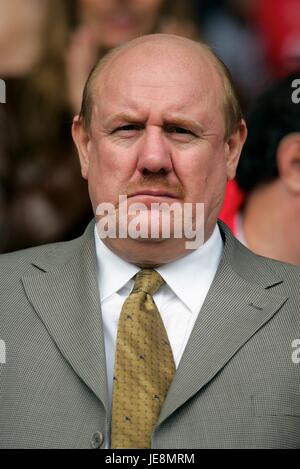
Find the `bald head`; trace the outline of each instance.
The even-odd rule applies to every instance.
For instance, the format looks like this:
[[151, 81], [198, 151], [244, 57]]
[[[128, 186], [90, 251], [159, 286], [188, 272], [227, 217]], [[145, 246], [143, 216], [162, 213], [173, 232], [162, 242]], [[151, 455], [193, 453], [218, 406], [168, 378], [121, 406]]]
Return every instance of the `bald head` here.
[[[175, 202], [183, 211], [186, 203], [193, 207], [190, 222], [192, 228], [196, 226], [196, 203], [204, 204], [204, 239], [208, 239], [213, 231], [223, 200], [227, 180], [234, 178], [242, 146], [246, 136], [246, 127], [243, 120], [239, 121], [239, 107], [229, 80], [220, 63], [206, 46], [180, 37], [168, 35], [151, 35], [134, 40], [112, 52], [96, 66], [90, 77], [85, 90], [81, 119], [77, 115], [73, 122], [72, 133], [79, 154], [82, 174], [88, 181], [89, 192], [95, 214], [99, 215], [98, 207], [104, 203], [111, 203], [119, 214], [121, 194], [128, 198], [128, 228], [132, 220], [131, 208], [143, 203], [141, 225], [150, 221], [151, 231], [148, 243], [143, 236], [136, 239], [111, 238], [106, 242], [112, 250], [128, 261], [140, 265], [156, 265], [168, 262], [186, 254], [184, 235], [179, 239], [172, 234], [164, 245], [164, 237], [152, 238], [152, 225], [156, 233], [162, 233], [165, 226], [156, 205], [157, 219], [151, 221], [152, 203], [162, 203], [173, 211]], [[182, 210], [178, 216], [179, 223], [183, 222]]]
[[200, 85], [201, 71], [209, 75], [209, 89], [205, 90], [219, 95], [219, 102], [224, 114], [225, 140], [237, 129], [242, 117], [241, 108], [233, 85], [230, 73], [225, 65], [211, 50], [207, 45], [180, 36], [165, 34], [153, 34], [140, 37], [113, 49], [101, 59], [92, 70], [85, 86], [80, 115], [86, 130], [90, 130], [95, 88], [100, 94], [104, 84], [121, 78], [124, 71], [138, 69], [141, 63], [148, 67], [149, 80], [155, 85], [155, 63], [165, 64], [167, 70], [172, 66], [177, 65], [178, 72], [185, 71], [190, 74], [194, 71], [194, 75], [198, 73], [198, 84]]

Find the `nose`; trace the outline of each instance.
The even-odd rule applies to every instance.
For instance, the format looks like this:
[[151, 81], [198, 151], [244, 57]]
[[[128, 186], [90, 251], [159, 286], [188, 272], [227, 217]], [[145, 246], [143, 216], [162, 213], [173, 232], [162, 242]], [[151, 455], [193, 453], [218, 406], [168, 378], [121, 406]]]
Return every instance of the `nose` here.
[[167, 174], [172, 170], [172, 164], [171, 151], [165, 138], [164, 139], [163, 130], [157, 126], [150, 126], [145, 129], [143, 137], [140, 142], [140, 146], [138, 152], [138, 159], [137, 168], [142, 174], [163, 172]]

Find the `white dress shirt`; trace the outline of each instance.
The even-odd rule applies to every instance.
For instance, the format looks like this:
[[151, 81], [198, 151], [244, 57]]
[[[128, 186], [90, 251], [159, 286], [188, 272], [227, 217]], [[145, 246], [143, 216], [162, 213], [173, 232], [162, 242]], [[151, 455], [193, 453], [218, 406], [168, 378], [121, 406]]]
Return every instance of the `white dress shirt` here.
[[[166, 283], [155, 293], [153, 297], [162, 318], [171, 346], [176, 367], [178, 366], [196, 320], [217, 270], [223, 251], [223, 243], [218, 226], [216, 226], [210, 238], [199, 248], [179, 259], [155, 269], [162, 276]], [[135, 284], [132, 278], [141, 268], [124, 260], [112, 252], [100, 239], [95, 226], [95, 238], [98, 272], [98, 280], [103, 322], [106, 358], [109, 406], [111, 407], [115, 352], [118, 322], [123, 304]]]

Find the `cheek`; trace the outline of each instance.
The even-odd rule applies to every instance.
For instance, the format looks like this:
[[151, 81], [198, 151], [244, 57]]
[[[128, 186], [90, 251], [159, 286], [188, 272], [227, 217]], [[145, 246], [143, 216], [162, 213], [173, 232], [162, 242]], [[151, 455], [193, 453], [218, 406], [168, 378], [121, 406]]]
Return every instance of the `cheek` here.
[[205, 179], [208, 167], [209, 157], [208, 151], [204, 148], [198, 148], [185, 151], [178, 153], [173, 156], [173, 164], [174, 170], [183, 185], [188, 189], [195, 185], [197, 186], [198, 181]]
[[221, 148], [212, 149], [202, 146], [204, 147], [195, 152], [181, 156], [181, 158], [177, 158], [174, 166], [177, 176], [184, 188], [187, 199], [195, 201], [204, 201], [208, 199], [210, 194], [218, 193], [218, 189], [226, 183], [226, 169], [224, 155]]
[[205, 196], [206, 207], [207, 213], [213, 213], [217, 214], [220, 212], [224, 197], [227, 179], [225, 159], [224, 151], [218, 155], [218, 158], [214, 159], [213, 164], [209, 166], [209, 170], [208, 174], [206, 187]]
[[134, 170], [134, 162], [124, 155], [119, 152], [113, 152], [110, 148], [102, 146], [103, 147], [97, 149], [90, 161], [88, 182], [89, 181], [90, 194], [97, 203], [104, 202], [111, 202], [115, 203], [118, 199], [119, 194], [124, 192], [128, 182]]

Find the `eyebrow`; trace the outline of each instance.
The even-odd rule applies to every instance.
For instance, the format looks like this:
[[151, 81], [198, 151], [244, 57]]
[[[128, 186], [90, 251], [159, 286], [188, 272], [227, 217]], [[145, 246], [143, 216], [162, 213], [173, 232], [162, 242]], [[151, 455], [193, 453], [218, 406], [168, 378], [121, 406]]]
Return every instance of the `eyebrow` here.
[[197, 121], [186, 117], [185, 116], [175, 115], [169, 115], [164, 121], [164, 125], [175, 125], [179, 127], [182, 127], [192, 129], [199, 132], [203, 133], [203, 128], [201, 124]]
[[132, 114], [125, 112], [121, 112], [116, 114], [115, 114], [107, 119], [106, 124], [108, 126], [113, 124], [114, 123], [119, 121], [124, 122], [133, 122], [137, 123], [139, 122], [143, 122], [144, 120], [139, 117], [135, 114], [132, 113]]
[[[203, 133], [203, 128], [201, 124], [197, 121], [181, 115], [179, 114], [170, 114], [164, 118], [162, 126], [173, 125], [190, 128], [202, 133]], [[137, 115], [137, 114], [125, 112], [121, 112], [112, 116], [106, 121], [106, 125], [112, 125], [113, 123], [120, 122], [145, 123], [147, 118], [144, 119]]]

